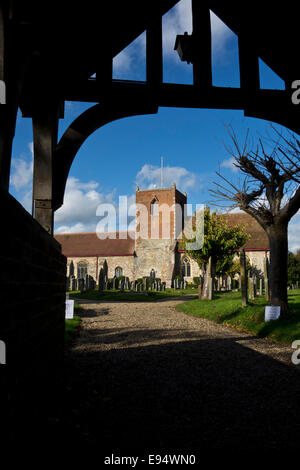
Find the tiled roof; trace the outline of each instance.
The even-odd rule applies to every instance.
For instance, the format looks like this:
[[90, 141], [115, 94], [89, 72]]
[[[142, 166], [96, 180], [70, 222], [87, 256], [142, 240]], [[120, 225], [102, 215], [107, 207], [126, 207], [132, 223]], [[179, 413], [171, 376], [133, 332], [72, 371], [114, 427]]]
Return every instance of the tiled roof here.
[[[266, 233], [255, 219], [246, 213], [242, 212], [235, 213], [230, 213], [222, 214], [227, 220], [228, 225], [233, 226], [244, 226], [247, 233], [252, 237], [245, 243], [244, 248], [250, 251], [265, 250], [269, 250], [269, 242], [268, 237]], [[183, 248], [183, 244], [179, 242], [178, 247], [179, 251]]]
[[[112, 232], [108, 234], [110, 238], [100, 239], [98, 238], [96, 233], [82, 233], [60, 234], [55, 234], [54, 237], [62, 245], [62, 252], [66, 257], [87, 256], [134, 256], [135, 242], [133, 238], [132, 239], [133, 232]], [[123, 236], [128, 238], [119, 238]]]
[[229, 226], [233, 226], [240, 225], [245, 226], [245, 231], [251, 235], [251, 238], [245, 243], [244, 248], [247, 250], [269, 250], [269, 241], [268, 237], [266, 233], [256, 220], [251, 216], [246, 213], [238, 213], [224, 214], [227, 220]]

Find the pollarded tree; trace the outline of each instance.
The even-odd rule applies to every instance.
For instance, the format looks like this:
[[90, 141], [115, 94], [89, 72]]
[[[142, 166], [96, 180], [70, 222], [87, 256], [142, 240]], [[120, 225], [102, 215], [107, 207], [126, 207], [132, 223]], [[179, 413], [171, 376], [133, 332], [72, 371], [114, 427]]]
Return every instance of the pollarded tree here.
[[275, 136], [271, 141], [272, 147], [270, 151], [265, 150], [271, 143], [259, 139], [255, 150], [248, 150], [248, 132], [243, 146], [240, 146], [235, 132], [230, 126], [228, 130], [233, 146], [227, 149], [233, 158], [233, 164], [246, 176], [241, 184], [234, 184], [218, 172], [218, 176], [225, 181], [225, 186], [217, 182], [216, 189], [211, 191], [218, 200], [230, 202], [230, 206], [239, 208], [255, 218], [268, 235], [270, 246], [270, 265], [269, 280], [271, 305], [280, 306], [283, 314], [288, 311], [287, 297], [288, 232], [288, 224], [291, 218], [296, 214], [300, 207], [300, 142], [293, 134], [288, 132], [284, 135], [272, 126]]
[[[249, 237], [244, 228], [240, 226], [229, 226], [224, 216], [215, 212], [211, 213], [209, 207], [206, 207], [204, 211], [204, 240], [202, 248], [194, 250], [187, 249], [187, 254], [198, 263], [199, 267], [204, 271], [204, 276], [203, 297], [207, 297], [208, 283], [208, 262], [211, 257], [211, 277], [214, 279], [216, 275], [220, 275], [226, 272], [232, 262], [236, 250], [243, 246]], [[184, 237], [184, 242], [186, 246], [190, 241]], [[197, 231], [197, 227], [193, 227], [193, 231]]]

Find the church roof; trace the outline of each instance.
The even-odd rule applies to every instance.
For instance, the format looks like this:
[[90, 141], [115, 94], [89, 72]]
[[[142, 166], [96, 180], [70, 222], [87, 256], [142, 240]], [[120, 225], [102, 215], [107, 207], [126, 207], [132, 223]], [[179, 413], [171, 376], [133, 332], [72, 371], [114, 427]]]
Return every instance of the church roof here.
[[[229, 226], [244, 226], [247, 233], [250, 234], [250, 238], [246, 242], [243, 248], [249, 251], [262, 251], [269, 250], [269, 241], [268, 237], [266, 233], [259, 224], [253, 217], [246, 213], [242, 212], [237, 212], [235, 213], [231, 213], [219, 214], [225, 217]], [[178, 247], [179, 251], [185, 251], [181, 249], [182, 243], [181, 245], [180, 241]], [[194, 215], [193, 218], [194, 221]]]
[[233, 226], [245, 226], [245, 231], [252, 237], [245, 242], [244, 248], [249, 251], [253, 250], [269, 250], [269, 241], [268, 237], [266, 233], [260, 225], [253, 217], [246, 213], [242, 212], [233, 213], [223, 214], [227, 221], [228, 225]]
[[99, 239], [96, 233], [82, 233], [60, 234], [55, 234], [55, 239], [62, 245], [62, 253], [67, 257], [111, 256], [133, 256], [135, 248], [135, 241], [132, 237], [134, 232], [111, 232], [106, 234], [110, 238]]

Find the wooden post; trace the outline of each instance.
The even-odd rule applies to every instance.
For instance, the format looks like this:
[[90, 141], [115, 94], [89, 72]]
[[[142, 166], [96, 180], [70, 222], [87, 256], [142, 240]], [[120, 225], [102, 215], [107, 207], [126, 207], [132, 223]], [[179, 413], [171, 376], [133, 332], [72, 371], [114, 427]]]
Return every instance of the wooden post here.
[[242, 248], [240, 251], [240, 269], [241, 283], [242, 303], [242, 307], [246, 307], [248, 303], [247, 288], [247, 278], [246, 261], [245, 250]]
[[33, 191], [33, 214], [35, 218], [44, 228], [48, 233], [53, 234], [53, 219], [54, 213], [52, 200], [53, 198], [53, 153], [57, 142], [58, 120], [58, 108], [53, 108], [48, 103], [44, 103], [44, 106], [34, 111], [32, 119], [33, 125], [34, 149]]
[[212, 87], [212, 68], [211, 35], [210, 10], [206, 5], [196, 0], [192, 0], [192, 8], [193, 30], [192, 34], [193, 38], [193, 69], [194, 85], [198, 85], [204, 87]]

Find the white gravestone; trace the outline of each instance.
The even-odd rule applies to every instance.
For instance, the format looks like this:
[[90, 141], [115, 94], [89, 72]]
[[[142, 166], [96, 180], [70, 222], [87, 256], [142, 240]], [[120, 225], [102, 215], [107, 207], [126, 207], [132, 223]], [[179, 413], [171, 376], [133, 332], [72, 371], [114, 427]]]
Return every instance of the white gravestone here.
[[267, 322], [271, 320], [275, 320], [279, 319], [280, 315], [280, 306], [266, 306], [265, 309], [265, 322]]
[[67, 299], [66, 302], [65, 318], [68, 319], [73, 319], [74, 313], [74, 300], [71, 300]]

